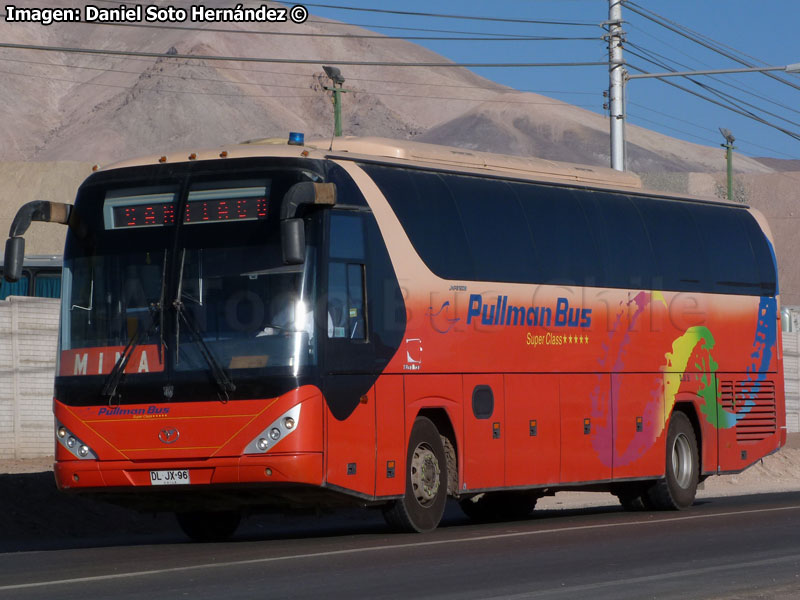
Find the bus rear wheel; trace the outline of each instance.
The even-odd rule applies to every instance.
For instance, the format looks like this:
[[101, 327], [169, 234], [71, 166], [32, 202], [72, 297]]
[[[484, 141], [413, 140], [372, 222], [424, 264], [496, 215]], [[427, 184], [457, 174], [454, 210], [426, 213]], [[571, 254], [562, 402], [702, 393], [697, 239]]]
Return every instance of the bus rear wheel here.
[[699, 459], [698, 448], [695, 433], [690, 421], [684, 413], [676, 411], [672, 414], [668, 431], [666, 451], [666, 474], [665, 478], [654, 483], [647, 492], [647, 498], [655, 508], [663, 510], [681, 510], [693, 505], [699, 480]]
[[199, 511], [195, 512], [182, 512], [176, 513], [176, 518], [181, 529], [193, 542], [218, 542], [223, 541], [231, 537], [238, 527], [241, 520], [241, 515], [239, 511]]
[[384, 516], [388, 524], [397, 529], [408, 532], [427, 532], [436, 528], [442, 517], [446, 503], [448, 478], [447, 463], [443, 442], [435, 425], [427, 417], [417, 417], [410, 435], [406, 465], [406, 483], [404, 497], [391, 502], [384, 510]]

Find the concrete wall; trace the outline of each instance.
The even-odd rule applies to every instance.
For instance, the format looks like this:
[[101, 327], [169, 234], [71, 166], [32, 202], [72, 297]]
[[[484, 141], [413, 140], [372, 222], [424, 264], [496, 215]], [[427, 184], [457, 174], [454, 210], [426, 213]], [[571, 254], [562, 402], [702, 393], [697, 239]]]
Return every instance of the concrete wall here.
[[[8, 301], [0, 301], [0, 459], [32, 458], [53, 455], [53, 425], [52, 408], [53, 382], [58, 334], [59, 302], [54, 299], [10, 297]], [[800, 432], [800, 332], [783, 332], [787, 425], [789, 432]]]
[[31, 458], [53, 454], [53, 420], [52, 411], [53, 383], [58, 335], [59, 303], [58, 299], [10, 297], [8, 301], [0, 301], [0, 459]]
[[800, 432], [800, 332], [783, 332], [783, 335], [786, 411], [787, 428], [789, 432]]

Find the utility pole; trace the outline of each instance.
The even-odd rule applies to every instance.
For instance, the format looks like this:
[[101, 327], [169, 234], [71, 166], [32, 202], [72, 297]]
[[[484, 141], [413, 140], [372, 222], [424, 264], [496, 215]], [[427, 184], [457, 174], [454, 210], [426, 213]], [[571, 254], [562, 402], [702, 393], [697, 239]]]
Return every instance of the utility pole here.
[[341, 109], [341, 94], [350, 91], [341, 88], [345, 80], [339, 68], [330, 66], [323, 66], [323, 70], [332, 82], [334, 87], [323, 86], [323, 89], [333, 92], [334, 118], [334, 137], [338, 137], [342, 136], [342, 127], [341, 120], [342, 116]]
[[625, 123], [624, 90], [626, 71], [624, 67], [623, 49], [624, 33], [622, 29], [622, 0], [609, 0], [609, 18], [606, 23], [609, 28], [608, 40], [609, 46], [609, 74], [610, 144], [611, 168], [621, 171], [625, 171]]

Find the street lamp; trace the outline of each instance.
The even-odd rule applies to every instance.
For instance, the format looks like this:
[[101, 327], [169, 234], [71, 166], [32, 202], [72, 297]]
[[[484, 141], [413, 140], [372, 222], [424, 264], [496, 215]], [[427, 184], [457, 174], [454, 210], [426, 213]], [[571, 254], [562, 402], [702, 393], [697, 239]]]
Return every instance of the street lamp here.
[[720, 145], [726, 149], [727, 175], [727, 197], [729, 201], [733, 201], [732, 159], [734, 146], [733, 145], [735, 138], [729, 129], [723, 128], [719, 128], [720, 132], [726, 140], [725, 144]]
[[335, 121], [334, 126], [334, 137], [342, 136], [341, 113], [341, 94], [349, 91], [341, 87], [345, 80], [339, 68], [334, 66], [327, 66], [323, 65], [324, 72], [333, 83], [333, 87], [323, 86], [323, 89], [333, 92], [334, 116]]

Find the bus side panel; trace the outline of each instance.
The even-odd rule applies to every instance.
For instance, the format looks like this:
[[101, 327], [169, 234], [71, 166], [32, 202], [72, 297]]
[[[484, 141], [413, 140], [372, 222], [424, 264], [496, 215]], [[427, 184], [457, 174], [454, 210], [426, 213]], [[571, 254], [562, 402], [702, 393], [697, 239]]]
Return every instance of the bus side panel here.
[[561, 479], [562, 483], [602, 481], [610, 479], [612, 474], [612, 422], [608, 402], [610, 395], [610, 374], [561, 374], [559, 381], [561, 416]]
[[540, 485], [559, 482], [560, 473], [560, 415], [558, 375], [542, 375], [513, 374], [505, 376], [505, 458], [505, 478], [507, 486]]
[[375, 496], [403, 495], [405, 489], [406, 455], [406, 446], [405, 441], [408, 434], [405, 430], [403, 375], [383, 375], [376, 383], [376, 429], [377, 443]]
[[717, 420], [719, 424], [719, 469], [724, 472], [742, 470], [760, 458], [780, 448], [779, 410], [776, 401], [783, 389], [777, 385], [774, 374], [756, 376], [746, 373], [724, 373], [718, 375], [718, 389]]
[[464, 479], [469, 489], [480, 489], [501, 487], [505, 484], [504, 477], [504, 450], [506, 430], [504, 419], [504, 396], [503, 375], [499, 374], [463, 375], [464, 435]]
[[665, 466], [664, 419], [663, 375], [652, 374], [614, 374], [611, 379], [611, 388], [614, 418], [613, 479], [652, 477], [663, 477]]
[[337, 420], [330, 411], [326, 409], [327, 448], [326, 455], [327, 483], [373, 497], [375, 487], [375, 471], [376, 447], [375, 424], [376, 412], [375, 391], [374, 387], [367, 392], [351, 415], [342, 421]]

